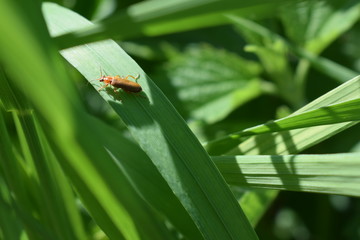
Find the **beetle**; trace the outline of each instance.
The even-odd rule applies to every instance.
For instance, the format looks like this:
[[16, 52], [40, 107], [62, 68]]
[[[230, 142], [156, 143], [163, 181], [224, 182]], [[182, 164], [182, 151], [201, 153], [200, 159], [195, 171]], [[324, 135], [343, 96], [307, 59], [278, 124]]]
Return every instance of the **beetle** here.
[[106, 84], [97, 90], [99, 91], [106, 87], [110, 84], [111, 85], [115, 88], [113, 92], [116, 92], [116, 89], [120, 89], [120, 88], [129, 93], [138, 93], [142, 91], [142, 89], [141, 85], [136, 82], [135, 82], [128, 80], [129, 77], [133, 78], [136, 81], [139, 77], [141, 75], [139, 75], [135, 77], [131, 75], [127, 75], [126, 77], [120, 77], [119, 75], [113, 76], [108, 76], [102, 75], [98, 80], [97, 78], [98, 81], [103, 82]]

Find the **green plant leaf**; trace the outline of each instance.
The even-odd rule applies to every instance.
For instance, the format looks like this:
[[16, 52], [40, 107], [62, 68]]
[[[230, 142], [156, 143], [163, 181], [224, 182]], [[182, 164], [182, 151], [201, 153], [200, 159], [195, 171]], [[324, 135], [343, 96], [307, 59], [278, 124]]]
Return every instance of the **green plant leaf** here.
[[256, 63], [252, 61], [248, 61], [236, 55], [223, 50], [218, 50], [208, 45], [190, 45], [183, 54], [178, 53], [170, 58], [170, 62], [165, 67], [166, 73], [166, 78], [170, 79], [171, 88], [175, 92], [168, 97], [174, 102], [180, 101], [178, 109], [185, 108], [183, 115], [192, 120], [201, 120], [209, 124], [213, 123], [222, 119], [239, 106], [258, 96], [261, 92], [259, 74], [261, 70], [260, 66]]
[[[288, 81], [299, 75], [305, 74], [306, 70], [305, 64], [301, 61], [307, 61], [312, 64], [313, 67], [322, 73], [341, 83], [360, 74], [326, 58], [314, 54], [298, 46], [292, 44], [276, 33], [253, 21], [235, 16], [229, 15], [229, 19], [233, 22], [236, 27], [251, 45], [247, 46], [245, 50], [257, 54], [263, 64], [265, 69], [271, 78], [276, 82], [279, 89], [279, 93], [290, 103], [294, 106], [299, 106], [302, 100], [304, 82], [303, 75], [295, 81]], [[298, 66], [299, 69], [295, 77], [290, 68], [288, 57], [289, 52], [292, 52], [298, 56], [301, 60]]]
[[313, 0], [309, 1], [303, 1], [291, 4], [291, 5], [284, 8], [280, 15], [287, 34], [291, 39], [291, 40], [312, 53], [318, 54], [339, 36], [350, 28], [360, 17], [360, 3], [355, 0], [340, 0], [320, 1]]
[[293, 75], [288, 58], [289, 50], [288, 43], [282, 38], [256, 22], [233, 15], [228, 15], [229, 20], [233, 23], [236, 29], [246, 40], [248, 44], [245, 48], [246, 51], [251, 52], [257, 55], [269, 77], [275, 82], [278, 89], [278, 93], [293, 106], [296, 107], [302, 102], [301, 92], [298, 91], [298, 86], [296, 86], [292, 80], [293, 79]]
[[226, 180], [228, 184], [246, 187], [254, 187], [283, 190], [335, 194], [339, 195], [360, 196], [360, 154], [356, 153], [354, 154], [334, 154], [312, 155], [295, 155], [273, 156], [227, 156], [213, 157], [214, 161]]

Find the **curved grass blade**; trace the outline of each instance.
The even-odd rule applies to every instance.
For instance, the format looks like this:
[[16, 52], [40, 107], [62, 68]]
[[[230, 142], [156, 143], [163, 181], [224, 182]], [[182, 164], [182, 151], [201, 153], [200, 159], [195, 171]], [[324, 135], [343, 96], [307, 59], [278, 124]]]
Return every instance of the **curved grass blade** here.
[[[355, 121], [348, 123], [334, 123], [338, 121], [337, 119], [332, 121], [334, 122], [333, 127], [327, 126], [310, 127], [308, 128], [288, 131], [284, 131], [272, 136], [269, 134], [264, 134], [245, 140], [241, 146], [248, 146], [243, 148], [244, 153], [248, 154], [248, 151], [257, 150], [260, 151], [252, 154], [271, 154], [292, 153], [296, 153], [314, 144], [323, 139], [336, 133], [342, 129], [342, 127], [348, 127], [358, 123]], [[338, 103], [334, 108], [341, 108], [341, 102], [350, 101], [344, 104], [352, 105], [351, 110], [348, 115], [349, 119], [357, 120], [358, 106], [357, 102], [360, 97], [360, 76], [352, 79], [326, 94], [317, 99], [285, 118], [285, 121], [293, 117], [297, 118], [306, 112], [309, 121], [311, 122], [311, 116], [317, 107], [320, 115], [322, 111], [321, 108], [327, 106]], [[216, 155], [230, 150], [232, 146], [236, 146], [240, 141], [234, 132], [235, 136], [233, 139], [231, 134], [226, 137], [208, 143], [205, 147], [211, 154]], [[276, 144], [287, 141], [291, 141], [291, 144], [279, 145], [276, 146], [277, 151], [274, 151], [275, 146], [272, 144]], [[300, 141], [299, 143], [290, 139], [296, 137]], [[267, 128], [266, 124], [257, 127], [265, 129]], [[302, 123], [295, 123], [293, 124], [301, 126]], [[281, 149], [286, 150], [284, 149], [289, 148], [283, 153]], [[331, 122], [330, 116], [327, 123]], [[269, 144], [265, 149], [265, 145]], [[278, 120], [279, 122], [284, 120]], [[301, 145], [295, 146], [301, 143]]]
[[245, 137], [267, 133], [277, 132], [302, 128], [333, 124], [347, 122], [356, 121], [360, 121], [360, 99], [354, 99], [338, 104], [336, 104], [309, 111], [299, 114], [294, 115], [273, 121], [257, 126], [246, 129], [242, 131], [236, 132], [229, 135], [213, 142], [210, 144], [216, 144], [218, 143], [227, 145], [231, 142], [238, 140], [243, 137]]
[[[263, 154], [290, 154], [297, 153], [319, 142], [332, 136], [345, 129], [346, 129], [358, 123], [355, 121], [353, 122], [338, 123], [328, 126], [326, 125], [286, 131], [270, 134], [264, 134], [250, 138], [242, 143], [240, 148], [248, 154], [253, 154], [259, 151]], [[295, 112], [290, 116], [295, 115], [318, 108], [358, 98], [360, 97], [360, 75], [350, 80], [315, 100]], [[256, 148], [251, 147], [254, 143], [254, 141], [258, 143]], [[238, 152], [234, 148], [232, 152]], [[265, 141], [261, 141], [261, 139], [268, 139]]]
[[204, 0], [200, 1], [184, 0], [175, 0], [166, 2], [160, 0], [156, 1], [145, 1], [134, 5], [114, 17], [110, 18], [91, 26], [85, 26], [73, 32], [65, 34], [56, 38], [61, 48], [67, 48], [91, 42], [115, 37], [121, 40], [145, 35], [152, 36], [211, 26], [227, 23], [228, 19], [224, 15], [229, 13], [238, 14], [244, 16], [254, 16], [257, 12], [261, 15], [267, 15], [274, 14], [274, 9], [278, 8], [281, 4], [287, 3], [290, 1], [278, 0], [274, 1], [262, 0], [251, 1], [221, 0]]
[[227, 156], [213, 157], [214, 161], [226, 180], [229, 184], [244, 187], [253, 187], [293, 191], [323, 193], [353, 196], [360, 197], [360, 154], [356, 153], [348, 154], [334, 154], [312, 155], [295, 155], [273, 156]]
[[187, 212], [173, 193], [166, 182], [159, 173], [147, 155], [142, 150], [139, 146], [130, 142], [126, 145], [125, 149], [122, 145], [120, 148], [120, 143], [126, 141], [121, 133], [99, 121], [97, 126], [102, 135], [103, 143], [104, 148], [108, 151], [111, 156], [124, 171], [131, 180], [132, 183], [140, 195], [154, 207], [171, 222], [177, 230], [188, 239], [201, 239], [203, 238], [201, 234]]
[[[2, 74], [0, 85], [2, 95], [1, 102], [5, 99], [4, 106], [7, 111], [11, 111], [15, 124], [20, 145], [22, 152], [23, 161], [18, 157], [2, 159], [5, 161], [14, 161], [26, 168], [26, 171], [22, 171], [22, 177], [26, 179], [27, 184], [31, 186], [31, 190], [27, 191], [37, 206], [42, 206], [35, 209], [22, 209], [30, 213], [37, 212], [38, 218], [42, 220], [45, 228], [50, 228], [56, 239], [64, 238], [71, 239], [85, 239], [85, 234], [81, 220], [80, 214], [75, 205], [75, 197], [72, 189], [55, 159], [53, 154], [49, 152], [43, 133], [39, 131], [39, 127], [29, 103], [25, 98], [17, 89], [12, 86], [10, 81]], [[21, 178], [9, 178], [8, 176], [7, 181], [25, 181]], [[16, 143], [11, 146], [7, 146], [8, 149], [15, 149]], [[20, 189], [12, 190], [19, 193]], [[18, 200], [22, 196], [16, 196]], [[8, 164], [7, 166], [16, 166]], [[11, 184], [13, 187], [17, 184]]]
[[[229, 155], [236, 155], [240, 154], [253, 155], [268, 155], [295, 154], [320, 142], [331, 137], [340, 132], [356, 124], [356, 122], [351, 122], [349, 123], [340, 123], [327, 126], [321, 126], [285, 131], [280, 133], [266, 134], [251, 137], [231, 150], [226, 153]], [[359, 98], [360, 96], [360, 77], [355, 77], [331, 91], [327, 93], [295, 112], [292, 114], [297, 114], [321, 107], [349, 100]], [[276, 195], [276, 194], [267, 193], [274, 190], [263, 190], [262, 193], [249, 191], [244, 194], [239, 200], [240, 204], [245, 204], [248, 199], [257, 198], [261, 197], [264, 208], [260, 207], [256, 209], [251, 207], [250, 205], [242, 205], [247, 216], [251, 216], [252, 224], [255, 225], [265, 211], [265, 207], [272, 202]]]
[[[258, 239], [229, 189], [209, 157], [188, 127], [162, 93], [133, 60], [116, 44], [112, 41], [104, 41], [62, 51], [62, 55], [80, 72], [89, 80], [94, 80], [98, 75], [100, 66], [107, 75], [135, 75], [140, 74], [139, 82], [143, 88], [142, 97], [122, 92], [114, 93], [112, 89], [108, 88], [101, 92], [102, 97], [107, 101], [119, 115], [128, 127], [133, 136], [153, 162], [188, 212], [206, 239]], [[73, 29], [91, 25], [90, 23], [78, 15], [58, 6], [47, 4], [45, 8], [46, 17], [52, 34], [58, 34]], [[94, 83], [95, 87], [99, 88], [99, 83]]]
[[[86, 239], [86, 237], [81, 219], [80, 213], [76, 207], [75, 202], [75, 198], [73, 190], [53, 155], [49, 150], [42, 132], [39, 131], [39, 127], [36, 127], [37, 123], [34, 114], [26, 113], [19, 114], [13, 113], [13, 115], [22, 148], [28, 150], [28, 154], [24, 154], [25, 160], [28, 164], [28, 169], [29, 173], [28, 180], [32, 186], [31, 193], [37, 206], [42, 206], [37, 209], [39, 216], [38, 216], [45, 228], [50, 228], [54, 235], [54, 239], [59, 239], [63, 238], [72, 239]], [[37, 181], [31, 176], [31, 175], [36, 175]]]
[[[26, 229], [26, 234], [32, 239], [46, 239], [51, 238], [57, 239], [55, 235], [49, 232], [45, 227], [40, 225], [38, 220], [31, 216], [30, 214], [39, 210], [37, 206], [32, 202], [28, 201], [29, 197], [29, 191], [34, 192], [32, 185], [33, 183], [30, 178], [30, 181], [23, 163], [23, 159], [15, 150], [5, 123], [5, 114], [1, 105], [0, 114], [0, 129], [2, 134], [0, 136], [0, 168], [3, 179], [7, 186], [2, 189], [2, 196], [8, 188], [9, 195], [7, 198], [8, 203], [12, 208], [18, 222], [19, 222], [17, 231], [23, 231], [22, 227]], [[2, 231], [7, 234], [5, 229]], [[5, 202], [1, 204], [6, 204]]]
[[[355, 121], [350, 123], [340, 123], [329, 126], [322, 126], [286, 131], [279, 133], [266, 134], [250, 137], [240, 144], [238, 140], [226, 144], [218, 144], [211, 149], [211, 153], [215, 155], [223, 154], [230, 155], [237, 155], [241, 154], [248, 155], [268, 155], [295, 154], [320, 142], [356, 124]], [[325, 106], [353, 99], [360, 98], [360, 77], [355, 77], [300, 109], [292, 114], [297, 114]], [[278, 194], [272, 190], [248, 191], [238, 198], [239, 202], [243, 207], [244, 211], [251, 221], [252, 225], [256, 225], [258, 221], [264, 213], [267, 207]], [[255, 208], [248, 204], [249, 199], [254, 199], [262, 204]], [[237, 146], [230, 150], [228, 145]]]

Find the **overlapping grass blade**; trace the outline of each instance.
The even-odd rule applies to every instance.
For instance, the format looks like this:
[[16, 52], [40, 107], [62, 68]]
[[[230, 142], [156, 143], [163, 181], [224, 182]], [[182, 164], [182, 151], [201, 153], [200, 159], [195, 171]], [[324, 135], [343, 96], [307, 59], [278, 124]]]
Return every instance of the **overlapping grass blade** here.
[[[294, 130], [286, 131], [274, 134], [265, 134], [249, 139], [242, 143], [240, 149], [251, 155], [260, 150], [262, 154], [288, 154], [297, 153], [317, 143], [334, 135], [339, 132], [356, 124], [358, 122], [351, 122], [349, 123], [339, 123], [328, 126], [320, 126]], [[358, 98], [360, 97], [360, 77], [356, 77], [343, 84], [308, 104], [291, 115], [295, 115], [318, 108]], [[269, 139], [265, 142], [261, 142], [257, 144], [258, 148], [257, 149], [249, 147], [255, 142], [252, 141], [258, 141], [264, 137]], [[273, 144], [277, 144], [275, 149]], [[268, 144], [268, 148], [264, 146]], [[235, 148], [233, 152], [236, 152]]]
[[154, 207], [172, 223], [181, 233], [183, 235], [190, 239], [202, 239], [202, 236], [194, 223], [186, 211], [155, 167], [147, 155], [138, 147], [140, 146], [131, 143], [127, 143], [126, 148], [120, 144], [126, 140], [120, 132], [99, 121], [97, 126], [103, 137], [102, 143], [111, 156], [124, 171], [140, 195]]
[[261, 134], [302, 128], [309, 127], [332, 124], [348, 122], [355, 121], [353, 122], [360, 121], [360, 99], [354, 99], [341, 103], [324, 107], [317, 109], [294, 115], [266, 123], [265, 124], [249, 128], [242, 131], [236, 132], [218, 140], [216, 140], [210, 143], [211, 144], [231, 145], [231, 143], [235, 142], [241, 138], [244, 137]]
[[[6, 65], [7, 73], [11, 76], [12, 82], [18, 87], [31, 103], [39, 117], [39, 121], [61, 164], [89, 211], [97, 222], [110, 238], [117, 239], [159, 239], [170, 236], [163, 223], [159, 221], [156, 212], [147, 205], [136, 192], [123, 172], [103, 148], [101, 141], [101, 134], [97, 132], [96, 123], [85, 111], [72, 82], [67, 76], [57, 50], [52, 43], [41, 14], [39, 5], [25, 1], [7, 1], [0, 10], [1, 16], [7, 19], [11, 24], [1, 21], [0, 26], [7, 38], [0, 38], [1, 62]], [[125, 148], [127, 142], [121, 142]], [[19, 59], [29, 59], [26, 61], [19, 61]], [[28, 196], [23, 196], [25, 202]], [[22, 12], [26, 8], [26, 15]], [[14, 159], [9, 155], [9, 160]], [[20, 178], [18, 174], [13, 176]]]
[[[100, 66], [107, 75], [135, 75], [140, 74], [139, 82], [143, 87], [142, 97], [122, 92], [115, 94], [111, 88], [101, 92], [102, 97], [109, 103], [127, 125], [133, 136], [153, 162], [188, 212], [206, 239], [224, 239], [241, 238], [252, 239], [257, 238], [242, 212], [239, 206], [211, 160], [195, 137], [165, 97], [134, 61], [112, 41], [106, 41], [78, 47], [62, 51], [62, 55], [82, 73], [89, 81], [98, 77]], [[52, 34], [56, 35], [74, 28], [81, 28], [90, 24], [78, 15], [55, 5], [46, 5], [45, 10], [47, 21]], [[64, 17], [70, 22], [63, 22]], [[98, 88], [100, 83], [93, 83]]]
[[360, 154], [355, 153], [349, 154], [334, 154], [312, 155], [295, 155], [273, 156], [227, 156], [213, 157], [214, 161], [224, 177], [229, 184], [244, 187], [254, 187], [295, 191], [311, 192], [355, 196], [360, 196]]
[[[27, 179], [25, 182], [31, 187], [32, 191], [28, 191], [29, 196], [36, 201], [35, 206], [42, 206], [41, 208], [31, 209], [25, 209], [30, 213], [34, 211], [39, 215], [39, 217], [47, 228], [52, 229], [55, 238], [85, 239], [85, 233], [80, 218], [80, 214], [75, 205], [75, 199], [72, 189], [46, 143], [43, 133], [39, 131], [39, 127], [36, 127], [36, 120], [30, 105], [22, 94], [15, 87], [10, 87], [11, 83], [3, 76], [0, 82], [0, 87], [3, 94], [1, 95], [5, 101], [4, 106], [7, 110], [12, 112], [12, 116], [15, 124], [23, 160], [17, 157], [11, 158], [7, 157], [2, 161], [14, 161], [18, 163], [19, 168], [27, 169], [21, 173], [28, 176], [21, 176]], [[24, 181], [20, 178], [12, 178], [7, 175], [7, 181]], [[5, 147], [9, 149], [16, 149], [16, 143]], [[21, 189], [13, 190], [18, 193]], [[16, 166], [9, 163], [8, 166]], [[10, 184], [13, 186], [17, 184]]]
[[[33, 190], [32, 193], [37, 202], [37, 205], [42, 207], [37, 210], [42, 223], [48, 228], [52, 230], [55, 239], [67, 238], [72, 239], [86, 239], [86, 237], [79, 212], [76, 207], [75, 203], [75, 199], [72, 188], [60, 168], [53, 155], [48, 148], [44, 138], [40, 139], [43, 135], [36, 127], [36, 121], [31, 113], [22, 115], [13, 114], [22, 149], [28, 149], [28, 154], [24, 154], [25, 160], [28, 164], [29, 177], [29, 181], [33, 180], [32, 186]], [[34, 178], [30, 177], [34, 174]], [[37, 179], [38, 183], [34, 181]]]
[[313, 67], [320, 72], [337, 81], [340, 83], [343, 83], [349, 79], [355, 77], [360, 74], [359, 72], [355, 71], [337, 63], [327, 58], [319, 56], [317, 56], [303, 49], [294, 47], [292, 49], [296, 55], [297, 54], [300, 57], [305, 59], [310, 62], [312, 67]]
[[[356, 124], [356, 122], [340, 123], [327, 126], [319, 126], [280, 132], [279, 133], [265, 134], [250, 137], [241, 143], [236, 139], [223, 144], [209, 145], [208, 150], [214, 155], [236, 155], [240, 154], [249, 155], [268, 155], [295, 154], [324, 140]], [[308, 111], [325, 106], [359, 98], [360, 96], [360, 77], [355, 77], [331, 91], [315, 100], [292, 114], [295, 115]], [[255, 225], [267, 207], [273, 200], [276, 196], [275, 192], [268, 190], [262, 191], [248, 191], [237, 199], [243, 207], [244, 211], [253, 225]], [[254, 208], [248, 203], [249, 199], [261, 201], [257, 208]], [[228, 145], [237, 146], [230, 150]]]
[[[318, 142], [323, 139], [327, 138], [327, 134], [331, 136], [346, 126], [348, 127], [356, 124], [358, 112], [358, 99], [360, 96], [360, 77], [356, 77], [317, 99], [292, 114], [288, 117], [282, 120], [278, 120], [279, 122], [283, 121], [287, 122], [291, 118], [302, 118], [300, 114], [304, 114], [308, 122], [294, 122], [290, 120], [291, 124], [301, 127], [313, 123], [314, 126], [320, 123], [316, 118], [312, 119], [312, 115], [316, 111], [320, 114], [324, 113], [325, 107], [338, 103], [334, 108], [342, 108], [341, 102], [350, 101], [344, 105], [352, 105], [348, 120], [352, 119], [353, 122], [348, 123], [335, 123], [341, 120], [335, 119], [336, 115], [326, 114], [329, 121], [323, 122], [323, 123], [327, 124], [332, 122], [337, 124], [329, 126], [321, 126], [289, 131], [284, 131], [273, 135], [267, 134], [256, 136], [245, 141], [241, 145], [245, 154], [265, 154], [296, 153]], [[228, 137], [210, 142], [206, 146], [207, 150], [214, 155], [228, 151], [231, 147], [239, 143], [238, 137], [243, 133], [234, 133], [234, 139], [230, 133]], [[275, 126], [271, 123], [252, 128], [263, 129], [263, 131], [269, 131], [269, 128], [275, 127], [274, 132], [282, 130], [280, 126]], [[293, 141], [295, 137], [300, 141], [299, 143]], [[288, 141], [294, 142], [291, 144], [282, 144]], [[275, 145], [272, 144], [278, 144], [275, 152], [274, 149]], [[268, 145], [265, 149], [265, 144], [270, 144]], [[259, 139], [267, 140], [265, 142]], [[247, 129], [242, 132], [247, 132]], [[314, 109], [319, 108], [319, 110]]]
[[145, 1], [132, 6], [116, 16], [98, 23], [96, 25], [84, 27], [70, 33], [57, 37], [57, 41], [62, 48], [66, 48], [95, 41], [115, 37], [121, 40], [144, 35], [152, 36], [205, 27], [227, 23], [229, 20], [224, 16], [229, 13], [238, 14], [244, 16], [248, 15], [253, 16], [257, 13], [268, 16], [275, 13], [274, 9], [278, 8], [282, 4], [288, 3], [290, 1], [278, 0], [274, 1], [262, 0], [251, 1], [221, 0], [201, 0], [203, 1], [182, 0], [165, 1], [158, 0], [156, 1]]
[[[0, 129], [2, 134], [0, 136], [0, 165], [3, 183], [7, 185], [2, 190], [2, 199], [7, 191], [8, 193], [7, 199], [3, 199], [1, 204], [3, 208], [7, 205], [12, 207], [13, 212], [8, 210], [4, 213], [15, 214], [18, 221], [19, 221], [14, 227], [19, 235], [23, 228], [26, 228], [28, 236], [32, 239], [37, 239], [56, 238], [55, 236], [47, 231], [45, 227], [40, 227], [37, 220], [33, 217], [29, 216], [30, 214], [39, 210], [33, 202], [28, 201], [32, 191], [34, 193], [32, 184], [34, 183], [28, 175], [23, 163], [23, 159], [16, 153], [5, 124], [5, 120], [3, 106], [1, 106], [0, 113]], [[8, 229], [4, 229], [4, 234], [9, 235]], [[2, 224], [4, 228], [8, 227], [4, 224]], [[9, 221], [14, 220], [10, 217]]]
[[[251, 137], [231, 150], [226, 153], [229, 155], [236, 155], [240, 154], [251, 155], [268, 155], [295, 154], [320, 142], [356, 124], [356, 122], [351, 122], [349, 123], [340, 123], [327, 126], [320, 126], [293, 130], [270, 134], [265, 134]], [[292, 114], [297, 114], [332, 104], [338, 103], [360, 97], [360, 77], [356, 77], [341, 85], [333, 90], [322, 96], [295, 112]], [[238, 199], [247, 216], [252, 216], [251, 220], [253, 225], [255, 225], [265, 210], [268, 204], [272, 202], [276, 195], [274, 192], [267, 193], [268, 189], [262, 192], [254, 191], [255, 192], [248, 191]], [[251, 205], [243, 205], [250, 199], [257, 199], [260, 197], [263, 204], [256, 209], [251, 207]]]
[[[14, 210], [11, 206], [10, 192], [2, 178], [0, 178], [0, 190], [1, 188], [0, 197], [0, 212], [3, 214], [0, 214], [0, 228], [2, 232], [2, 235], [3, 239], [12, 240], [19, 240], [22, 233], [22, 225], [18, 218], [16, 216]], [[0, 113], [0, 118], [2, 118], [2, 113]]]
[[351, 100], [345, 102], [324, 107], [288, 117], [264, 124], [257, 127], [250, 128], [231, 136], [233, 138], [245, 136], [249, 136], [258, 134], [288, 130], [309, 127], [339, 123], [355, 121], [360, 121], [360, 98]]

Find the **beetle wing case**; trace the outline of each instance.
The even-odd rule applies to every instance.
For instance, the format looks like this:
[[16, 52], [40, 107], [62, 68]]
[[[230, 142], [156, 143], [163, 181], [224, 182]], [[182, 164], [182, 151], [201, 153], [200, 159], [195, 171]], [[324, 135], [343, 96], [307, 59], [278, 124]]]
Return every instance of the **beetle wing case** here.
[[124, 91], [136, 93], [141, 92], [142, 90], [141, 86], [138, 83], [134, 82], [124, 79], [114, 79], [111, 84], [113, 86], [117, 88], [120, 88], [124, 90]]

